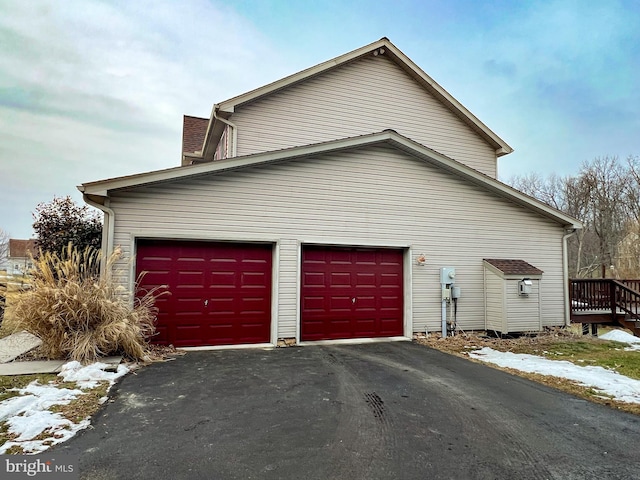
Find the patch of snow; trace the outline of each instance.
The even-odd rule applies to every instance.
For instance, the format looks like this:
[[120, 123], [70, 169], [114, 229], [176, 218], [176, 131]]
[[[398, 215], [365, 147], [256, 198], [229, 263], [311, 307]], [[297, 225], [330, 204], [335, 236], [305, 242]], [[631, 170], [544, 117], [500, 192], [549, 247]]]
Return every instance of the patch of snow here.
[[48, 428], [42, 431], [46, 430], [50, 437], [44, 440], [27, 440], [21, 441], [22, 436], [15, 440], [7, 442], [0, 447], [0, 453], [4, 453], [12, 447], [15, 446], [21, 447], [26, 454], [37, 454], [43, 452], [52, 446], [66, 441], [74, 436], [77, 432], [90, 426], [90, 421], [87, 419], [75, 424], [65, 419], [60, 420], [58, 414], [52, 414], [52, 418], [48, 418], [44, 415], [40, 420], [41, 424], [48, 423]]
[[640, 343], [640, 337], [637, 337], [622, 330], [614, 329], [605, 334], [601, 335], [599, 338], [605, 340], [609, 340], [632, 344], [635, 343]]
[[81, 390], [76, 389], [72, 390], [64, 388], [54, 388], [50, 385], [40, 385], [36, 380], [23, 389], [13, 390], [20, 392], [19, 396], [12, 397], [0, 403], [0, 421], [5, 421], [9, 418], [28, 412], [48, 410], [52, 405], [64, 405], [69, 403], [81, 394]]
[[97, 387], [100, 381], [109, 381], [112, 386], [115, 380], [126, 374], [130, 370], [124, 365], [120, 364], [115, 372], [106, 372], [107, 364], [98, 362], [85, 366], [76, 361], [72, 361], [62, 366], [61, 371], [58, 375], [68, 382], [76, 382], [80, 388], [89, 389]]
[[[88, 418], [76, 424], [57, 413], [52, 412], [48, 409], [55, 405], [66, 405], [85, 393], [81, 390], [95, 388], [102, 380], [110, 382], [110, 387], [114, 384], [116, 379], [126, 374], [130, 370], [124, 365], [119, 365], [116, 372], [107, 372], [103, 370], [108, 366], [102, 363], [96, 363], [84, 367], [77, 362], [69, 362], [62, 367], [62, 371], [59, 375], [66, 381], [76, 382], [80, 389], [58, 388], [54, 384], [42, 385], [35, 381], [31, 383], [24, 388], [16, 390], [20, 395], [0, 402], [0, 421], [6, 422], [8, 426], [8, 432], [15, 434], [18, 438], [0, 445], [0, 454], [4, 454], [9, 449], [14, 446], [19, 446], [27, 453], [39, 453], [56, 444], [67, 440], [73, 436], [80, 430], [88, 427], [90, 423]], [[48, 438], [41, 440], [33, 440], [44, 433]]]
[[604, 340], [608, 340], [620, 342], [629, 344], [629, 347], [624, 348], [625, 352], [626, 351], [640, 350], [640, 337], [637, 337], [622, 330], [615, 329], [610, 331], [607, 333], [600, 336], [599, 338]]
[[616, 372], [597, 366], [579, 366], [567, 361], [551, 360], [537, 356], [526, 354], [516, 354], [508, 352], [500, 352], [487, 347], [478, 351], [470, 352], [470, 357], [489, 363], [526, 372], [559, 377], [577, 382], [585, 386], [592, 387], [601, 393], [610, 396], [616, 400], [631, 403], [640, 403], [640, 381], [621, 375]]

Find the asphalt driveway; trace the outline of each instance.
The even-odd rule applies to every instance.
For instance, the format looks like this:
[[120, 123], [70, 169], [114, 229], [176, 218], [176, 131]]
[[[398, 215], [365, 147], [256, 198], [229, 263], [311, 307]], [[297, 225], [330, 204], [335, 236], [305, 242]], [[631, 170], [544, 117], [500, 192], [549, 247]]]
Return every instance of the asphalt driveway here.
[[114, 393], [114, 398], [94, 420], [94, 426], [53, 451], [80, 455], [81, 478], [92, 479], [530, 479], [640, 479], [640, 418], [590, 403], [491, 368], [407, 342], [357, 345], [300, 347], [269, 350], [237, 350], [190, 353], [171, 362], [152, 365], [124, 378]]

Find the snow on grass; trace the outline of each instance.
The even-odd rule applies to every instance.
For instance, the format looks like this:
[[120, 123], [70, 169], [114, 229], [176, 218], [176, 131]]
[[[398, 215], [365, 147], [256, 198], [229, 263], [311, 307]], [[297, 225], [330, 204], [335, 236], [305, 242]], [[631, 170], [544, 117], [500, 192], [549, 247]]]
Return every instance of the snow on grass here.
[[608, 332], [609, 333], [604, 334], [599, 337], [600, 339], [620, 342], [629, 344], [629, 347], [625, 348], [626, 351], [636, 350], [640, 350], [640, 338], [630, 334], [622, 330], [615, 329]]
[[78, 388], [60, 388], [54, 384], [41, 385], [36, 380], [18, 391], [19, 395], [0, 402], [0, 422], [6, 422], [8, 433], [17, 437], [0, 445], [0, 454], [4, 454], [12, 447], [21, 447], [25, 453], [39, 453], [56, 444], [67, 440], [76, 434], [76, 432], [89, 426], [89, 420], [85, 419], [78, 423], [73, 423], [60, 414], [48, 410], [55, 405], [67, 405], [90, 389], [97, 387], [103, 381], [108, 381], [111, 387], [117, 379], [126, 374], [129, 370], [125, 365], [119, 365], [116, 372], [106, 372], [107, 364], [95, 363], [84, 367], [78, 362], [69, 362], [63, 366], [59, 375], [64, 382], [75, 382]]
[[595, 389], [606, 395], [610, 395], [616, 400], [624, 402], [640, 404], [640, 381], [621, 375], [614, 371], [597, 366], [579, 366], [567, 361], [551, 360], [538, 356], [526, 354], [516, 354], [508, 352], [500, 352], [487, 347], [469, 353], [469, 357], [506, 368], [511, 368], [525, 372], [565, 378]]
[[72, 361], [62, 366], [60, 376], [67, 382], [75, 382], [80, 388], [87, 389], [95, 388], [102, 381], [108, 380], [113, 385], [114, 381], [125, 374], [130, 370], [124, 365], [118, 365], [117, 372], [106, 372], [107, 365], [103, 363], [94, 363], [83, 367], [80, 362]]

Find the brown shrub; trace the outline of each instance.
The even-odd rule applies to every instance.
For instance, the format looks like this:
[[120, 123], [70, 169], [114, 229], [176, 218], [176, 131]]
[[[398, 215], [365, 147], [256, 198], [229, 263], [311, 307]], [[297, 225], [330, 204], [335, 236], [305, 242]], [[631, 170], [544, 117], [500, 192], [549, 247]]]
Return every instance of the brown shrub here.
[[[100, 356], [121, 354], [136, 360], [143, 360], [147, 355], [149, 337], [155, 333], [154, 321], [158, 310], [153, 306], [160, 290], [150, 291], [132, 301], [128, 292], [114, 281], [111, 273], [99, 276], [100, 251], [92, 247], [79, 251], [70, 245], [59, 254], [44, 251], [34, 262], [32, 288], [15, 296], [9, 306], [9, 312], [16, 327], [27, 331], [42, 339], [42, 353], [49, 358], [71, 359], [83, 362], [95, 361]], [[111, 272], [114, 262], [120, 257], [117, 251], [107, 261], [106, 272]]]

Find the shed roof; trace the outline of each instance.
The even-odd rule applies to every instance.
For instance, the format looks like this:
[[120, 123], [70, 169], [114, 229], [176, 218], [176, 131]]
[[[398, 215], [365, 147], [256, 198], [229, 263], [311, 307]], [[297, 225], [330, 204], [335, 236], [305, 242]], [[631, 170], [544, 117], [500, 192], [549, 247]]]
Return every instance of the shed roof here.
[[528, 276], [540, 275], [544, 272], [523, 260], [517, 259], [484, 259], [484, 261], [491, 265], [501, 272], [505, 275], [513, 275]]

